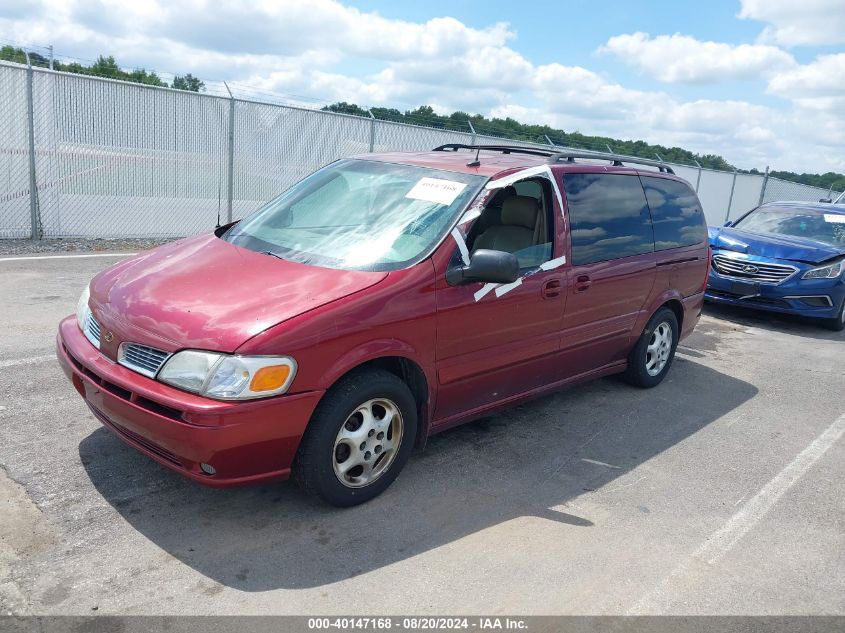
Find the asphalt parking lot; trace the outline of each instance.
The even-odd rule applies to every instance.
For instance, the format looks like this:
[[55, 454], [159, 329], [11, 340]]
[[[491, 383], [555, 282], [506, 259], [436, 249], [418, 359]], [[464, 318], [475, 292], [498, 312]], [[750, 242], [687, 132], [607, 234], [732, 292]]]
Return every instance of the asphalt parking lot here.
[[431, 438], [385, 495], [350, 511], [325, 507], [287, 483], [221, 491], [202, 488], [175, 475], [127, 447], [99, 425], [62, 374], [52, 353], [58, 319], [72, 312], [86, 280], [118, 258], [0, 260], [0, 609], [17, 614], [317, 614], [845, 614], [845, 336], [797, 320], [709, 306], [694, 335], [682, 343], [668, 379], [655, 390], [639, 391], [610, 378], [571, 389]]

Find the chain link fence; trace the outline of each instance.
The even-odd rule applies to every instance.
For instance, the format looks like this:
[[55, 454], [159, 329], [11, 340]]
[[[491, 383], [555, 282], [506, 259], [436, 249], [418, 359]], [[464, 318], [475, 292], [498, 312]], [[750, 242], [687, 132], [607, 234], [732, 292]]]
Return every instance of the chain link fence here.
[[[154, 87], [0, 62], [0, 219], [0, 238], [167, 238], [184, 236], [210, 229], [218, 223], [242, 217], [316, 169], [347, 155], [388, 151], [425, 151], [446, 143], [477, 143], [549, 147], [469, 132], [452, 131], [288, 106]], [[682, 165], [670, 165], [698, 191], [709, 224], [721, 224], [764, 201], [789, 199], [815, 201], [838, 193], [759, 175], [738, 174]]]

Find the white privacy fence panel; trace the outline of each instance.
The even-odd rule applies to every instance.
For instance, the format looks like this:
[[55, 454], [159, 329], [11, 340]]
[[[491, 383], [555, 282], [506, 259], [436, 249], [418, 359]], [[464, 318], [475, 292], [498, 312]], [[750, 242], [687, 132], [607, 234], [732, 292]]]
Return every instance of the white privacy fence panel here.
[[0, 238], [19, 237], [29, 237], [31, 230], [30, 207], [29, 156], [26, 87], [26, 73], [20, 69], [0, 66]]
[[766, 189], [764, 197], [764, 202], [783, 200], [809, 200], [816, 201], [829, 198], [834, 199], [839, 195], [835, 190], [833, 192], [823, 189], [770, 177]]
[[[321, 166], [348, 155], [388, 151], [426, 151], [446, 143], [506, 144], [528, 147], [549, 146], [481, 134], [430, 128], [301, 108], [166, 89], [38, 69], [0, 62], [0, 238], [21, 238], [36, 237], [178, 237], [207, 230], [231, 217], [239, 219]], [[722, 172], [682, 165], [670, 165], [697, 190], [709, 223], [719, 225], [742, 214], [762, 200], [815, 200], [828, 197], [829, 191], [763, 176]], [[30, 192], [30, 177], [35, 176], [36, 191]], [[27, 105], [30, 86], [32, 91], [32, 109]]]

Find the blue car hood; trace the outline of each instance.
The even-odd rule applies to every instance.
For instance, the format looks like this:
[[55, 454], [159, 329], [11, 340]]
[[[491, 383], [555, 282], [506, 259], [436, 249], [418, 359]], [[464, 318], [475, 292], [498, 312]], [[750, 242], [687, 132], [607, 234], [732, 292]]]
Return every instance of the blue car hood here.
[[751, 233], [727, 227], [716, 228], [709, 227], [710, 244], [712, 248], [732, 251], [776, 259], [790, 260], [814, 264], [821, 263], [845, 254], [845, 247], [825, 244], [814, 240], [780, 235]]

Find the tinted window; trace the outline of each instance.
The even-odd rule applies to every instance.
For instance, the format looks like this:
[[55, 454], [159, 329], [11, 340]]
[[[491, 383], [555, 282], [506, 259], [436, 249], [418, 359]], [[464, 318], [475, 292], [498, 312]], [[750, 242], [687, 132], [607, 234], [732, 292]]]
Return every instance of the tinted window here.
[[655, 250], [662, 250], [703, 243], [707, 237], [706, 224], [699, 200], [693, 191], [685, 184], [672, 180], [643, 176], [641, 178], [651, 212], [654, 230]]
[[652, 227], [645, 196], [639, 178], [635, 176], [612, 174], [566, 174], [563, 180], [568, 204], [572, 249], [572, 264], [578, 265], [652, 252], [654, 248]]

